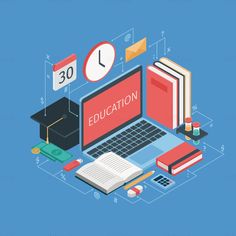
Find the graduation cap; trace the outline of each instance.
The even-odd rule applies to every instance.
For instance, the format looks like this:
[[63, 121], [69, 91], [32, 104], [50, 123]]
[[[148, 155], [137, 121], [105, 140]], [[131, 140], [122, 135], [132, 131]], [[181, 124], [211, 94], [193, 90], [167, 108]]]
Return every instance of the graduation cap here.
[[44, 140], [48, 143], [52, 143], [65, 150], [73, 147], [79, 143], [79, 105], [65, 97], [50, 105], [44, 109], [31, 116], [31, 118], [40, 124], [40, 138]]

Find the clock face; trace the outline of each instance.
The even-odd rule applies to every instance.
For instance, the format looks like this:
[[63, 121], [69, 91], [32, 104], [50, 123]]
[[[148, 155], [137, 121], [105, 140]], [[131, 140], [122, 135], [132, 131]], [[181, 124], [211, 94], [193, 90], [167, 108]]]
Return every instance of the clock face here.
[[115, 55], [116, 55], [114, 46], [111, 43], [107, 42], [102, 42], [98, 44], [91, 50], [86, 58], [84, 65], [83, 72], [86, 79], [93, 82], [100, 80], [106, 76], [111, 69], [115, 59]]

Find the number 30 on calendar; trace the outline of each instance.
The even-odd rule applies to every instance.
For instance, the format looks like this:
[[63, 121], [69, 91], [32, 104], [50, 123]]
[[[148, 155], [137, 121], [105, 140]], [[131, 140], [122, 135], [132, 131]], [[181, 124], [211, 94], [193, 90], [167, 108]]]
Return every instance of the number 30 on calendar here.
[[77, 58], [75, 54], [73, 54], [63, 60], [53, 65], [53, 90], [56, 91], [67, 85], [76, 80], [77, 72], [76, 73], [77, 67], [76, 69], [77, 62]]

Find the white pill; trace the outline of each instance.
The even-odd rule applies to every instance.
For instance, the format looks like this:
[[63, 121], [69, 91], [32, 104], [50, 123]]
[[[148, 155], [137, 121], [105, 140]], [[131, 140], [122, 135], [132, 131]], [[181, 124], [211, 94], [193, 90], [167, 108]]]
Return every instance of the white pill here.
[[137, 185], [127, 191], [127, 194], [129, 198], [133, 198], [137, 196], [143, 192], [143, 187], [141, 185]]

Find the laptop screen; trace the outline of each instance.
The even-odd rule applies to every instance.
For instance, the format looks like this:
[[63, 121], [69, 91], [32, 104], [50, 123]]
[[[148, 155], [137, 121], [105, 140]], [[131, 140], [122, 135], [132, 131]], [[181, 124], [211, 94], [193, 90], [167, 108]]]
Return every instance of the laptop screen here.
[[83, 150], [89, 147], [99, 141], [110, 135], [120, 129], [137, 119], [141, 117], [142, 113], [142, 68], [143, 67], [139, 66], [120, 77], [109, 84], [89, 95], [82, 100], [82, 116], [81, 114], [82, 120], [82, 148]]

